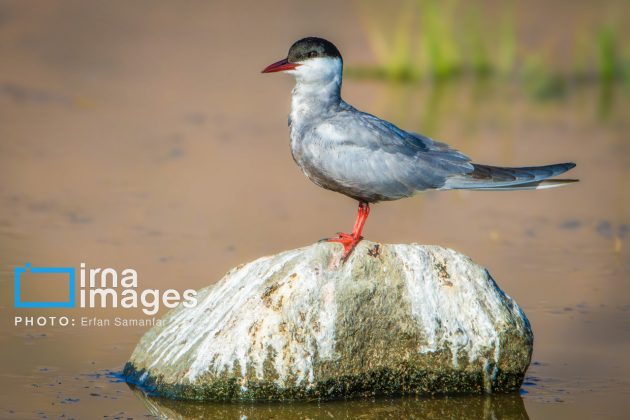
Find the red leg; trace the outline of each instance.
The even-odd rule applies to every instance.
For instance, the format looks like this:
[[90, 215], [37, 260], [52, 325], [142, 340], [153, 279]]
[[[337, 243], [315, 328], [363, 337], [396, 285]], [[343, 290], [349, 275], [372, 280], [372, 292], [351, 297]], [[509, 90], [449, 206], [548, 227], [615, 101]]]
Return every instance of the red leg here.
[[359, 205], [357, 217], [351, 234], [341, 233], [335, 238], [326, 239], [326, 241], [340, 243], [343, 245], [344, 251], [343, 259], [346, 260], [356, 246], [363, 238], [361, 235], [366, 221], [370, 212], [369, 204], [364, 202], [360, 202]]

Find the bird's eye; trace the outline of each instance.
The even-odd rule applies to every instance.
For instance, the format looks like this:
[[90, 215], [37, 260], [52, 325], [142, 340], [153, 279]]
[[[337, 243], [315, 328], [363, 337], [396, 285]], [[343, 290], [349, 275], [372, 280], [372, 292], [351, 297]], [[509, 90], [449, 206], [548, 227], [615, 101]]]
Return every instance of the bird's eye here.
[[317, 56], [317, 52], [315, 51], [311, 51], [308, 53], [308, 57], [311, 58], [315, 57]]

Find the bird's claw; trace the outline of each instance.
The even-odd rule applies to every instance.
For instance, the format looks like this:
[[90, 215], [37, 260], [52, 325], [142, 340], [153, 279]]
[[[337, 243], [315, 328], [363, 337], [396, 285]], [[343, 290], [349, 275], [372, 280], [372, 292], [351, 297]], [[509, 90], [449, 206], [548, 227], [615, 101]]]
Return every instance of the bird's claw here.
[[355, 237], [351, 234], [347, 234], [342, 232], [337, 232], [337, 238], [332, 238], [335, 239], [340, 239], [349, 240], [354, 238]]
[[363, 238], [362, 236], [356, 236], [353, 234], [348, 234], [341, 232], [337, 232], [338, 237], [324, 239], [326, 242], [341, 243], [344, 249], [344, 253], [342, 258], [343, 262], [347, 260], [349, 256], [357, 245]]

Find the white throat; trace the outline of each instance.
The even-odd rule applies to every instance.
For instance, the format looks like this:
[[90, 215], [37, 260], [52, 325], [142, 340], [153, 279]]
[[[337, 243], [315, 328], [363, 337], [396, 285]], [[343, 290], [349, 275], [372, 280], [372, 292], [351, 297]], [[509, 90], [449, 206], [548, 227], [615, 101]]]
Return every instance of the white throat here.
[[319, 57], [307, 60], [295, 69], [289, 72], [295, 76], [296, 84], [292, 92], [291, 111], [290, 117], [292, 122], [296, 123], [306, 118], [319, 115], [335, 108], [341, 102], [340, 92], [342, 81], [342, 62], [340, 58]]

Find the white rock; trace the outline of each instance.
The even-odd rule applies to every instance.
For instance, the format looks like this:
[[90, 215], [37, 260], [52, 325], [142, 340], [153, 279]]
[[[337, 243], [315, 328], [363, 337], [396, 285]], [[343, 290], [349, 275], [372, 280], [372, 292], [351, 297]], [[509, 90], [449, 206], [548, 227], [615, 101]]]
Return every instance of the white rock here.
[[533, 338], [528, 320], [513, 300], [502, 292], [485, 269], [455, 251], [435, 246], [413, 245], [384, 245], [362, 241], [346, 263], [341, 263], [339, 244], [321, 243], [263, 258], [231, 270], [221, 281], [200, 291], [196, 308], [177, 307], [165, 316], [163, 325], [155, 326], [142, 338], [125, 369], [128, 380], [166, 396], [194, 399], [244, 399], [335, 398], [341, 396], [513, 391], [519, 388], [531, 357]]

